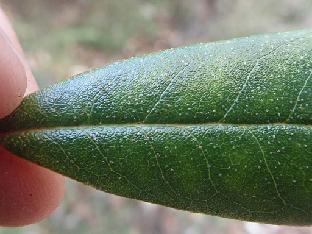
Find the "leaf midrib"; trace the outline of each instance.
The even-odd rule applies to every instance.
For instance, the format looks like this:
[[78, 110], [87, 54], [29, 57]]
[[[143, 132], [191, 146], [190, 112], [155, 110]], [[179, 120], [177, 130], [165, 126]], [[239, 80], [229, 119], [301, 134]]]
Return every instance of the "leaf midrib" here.
[[[61, 126], [54, 126], [35, 128], [28, 128], [10, 131], [4, 132], [3, 135], [7, 135], [26, 132], [46, 131], [59, 130], [67, 130], [82, 129], [89, 128], [87, 129], [96, 128], [181, 128], [204, 127], [229, 127], [242, 128], [265, 127], [274, 127], [278, 126], [287, 127], [312, 128], [312, 124], [290, 124], [281, 122], [273, 123], [257, 123], [253, 124], [231, 123], [226, 123], [213, 122], [209, 123], [193, 123], [188, 124], [172, 123], [165, 123], [163, 124], [159, 123], [155, 124], [151, 123], [151, 124], [136, 123], [114, 124], [109, 124], [87, 125], [83, 125]], [[1, 139], [1, 133], [0, 136]]]

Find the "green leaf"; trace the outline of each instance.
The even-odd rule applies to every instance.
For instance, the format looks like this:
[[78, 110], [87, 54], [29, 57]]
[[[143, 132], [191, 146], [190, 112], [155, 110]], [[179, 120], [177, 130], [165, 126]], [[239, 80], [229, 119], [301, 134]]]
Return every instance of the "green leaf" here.
[[1, 141], [6, 148], [26, 159], [107, 192], [180, 209], [231, 218], [275, 224], [306, 225], [312, 224], [312, 70], [312, 30], [298, 31], [256, 36], [178, 48], [117, 62], [99, 69], [89, 71], [31, 95], [27, 97], [15, 112], [0, 122], [0, 129], [9, 131]]

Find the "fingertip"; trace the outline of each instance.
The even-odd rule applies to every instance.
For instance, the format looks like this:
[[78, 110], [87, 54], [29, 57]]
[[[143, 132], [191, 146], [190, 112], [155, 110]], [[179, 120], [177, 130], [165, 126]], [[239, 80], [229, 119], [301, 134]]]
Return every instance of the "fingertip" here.
[[3, 33], [0, 31], [0, 85], [0, 118], [4, 117], [13, 111], [20, 103], [23, 99], [27, 84], [27, 78], [25, 69], [23, 63], [14, 48]]
[[[47, 169], [43, 168], [17, 157], [0, 146], [0, 226], [21, 226], [37, 222], [46, 217], [57, 207], [63, 198], [65, 187], [64, 183], [65, 179], [62, 175], [57, 174]], [[0, 110], [0, 119], [11, 113], [20, 103], [25, 96], [37, 90], [38, 87], [29, 67], [24, 58], [22, 50], [7, 18], [0, 8]]]
[[15, 156], [0, 146], [0, 161], [1, 159], [0, 169], [0, 225], [5, 226], [20, 226], [34, 223], [39, 221], [46, 217], [58, 206], [62, 199], [64, 194], [64, 177], [46, 169], [19, 158]]

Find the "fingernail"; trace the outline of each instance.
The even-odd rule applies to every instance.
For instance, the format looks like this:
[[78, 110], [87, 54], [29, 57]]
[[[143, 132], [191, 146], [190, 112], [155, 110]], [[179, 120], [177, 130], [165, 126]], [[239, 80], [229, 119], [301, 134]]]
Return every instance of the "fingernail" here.
[[19, 105], [23, 98], [26, 88], [27, 84], [26, 73], [24, 66], [21, 60], [16, 51], [9, 41], [4, 33], [0, 29], [0, 119], [6, 116], [9, 114]]

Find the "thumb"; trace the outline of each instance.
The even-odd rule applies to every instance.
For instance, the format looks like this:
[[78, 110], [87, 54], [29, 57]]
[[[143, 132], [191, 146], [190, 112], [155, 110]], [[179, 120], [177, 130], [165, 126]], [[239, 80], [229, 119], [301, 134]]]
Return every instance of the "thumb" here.
[[0, 118], [2, 118], [9, 114], [19, 105], [23, 98], [26, 89], [27, 83], [26, 72], [23, 64], [15, 49], [2, 31], [0, 29]]

